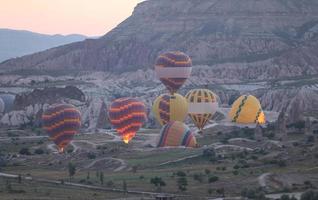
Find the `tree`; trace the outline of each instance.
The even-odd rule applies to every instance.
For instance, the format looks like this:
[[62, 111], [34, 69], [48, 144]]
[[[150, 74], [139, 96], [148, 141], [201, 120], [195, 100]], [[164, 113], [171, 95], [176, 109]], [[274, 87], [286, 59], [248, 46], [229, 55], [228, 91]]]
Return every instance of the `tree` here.
[[123, 182], [123, 190], [126, 194], [127, 192], [127, 184], [125, 180]]
[[100, 172], [100, 178], [99, 176], [101, 185], [105, 184], [104, 183], [104, 173], [102, 172]]
[[75, 163], [74, 165], [71, 161], [68, 165], [68, 169], [70, 181], [71, 181], [72, 177], [74, 176], [76, 172], [76, 168]]
[[87, 172], [87, 176], [86, 179], [89, 180], [90, 178], [90, 172]]
[[12, 190], [12, 186], [10, 181], [8, 179], [6, 182], [6, 190], [9, 192], [13, 191]]
[[18, 183], [21, 183], [22, 181], [22, 177], [20, 173], [18, 176]]
[[210, 174], [211, 171], [209, 169], [205, 169], [205, 174], [208, 174], [206, 175]]
[[153, 177], [155, 178], [151, 178], [150, 183], [156, 186], [157, 190], [157, 191], [161, 192], [161, 187], [166, 186], [166, 184], [161, 177]]
[[187, 178], [185, 177], [179, 177], [177, 180], [177, 184], [180, 191], [182, 191], [182, 192], [187, 190], [187, 184], [188, 186]]
[[133, 173], [137, 173], [138, 168], [139, 167], [135, 165], [133, 166], [132, 167], [132, 171]]
[[225, 196], [225, 192], [224, 188], [218, 188], [216, 191], [217, 193], [223, 197]]

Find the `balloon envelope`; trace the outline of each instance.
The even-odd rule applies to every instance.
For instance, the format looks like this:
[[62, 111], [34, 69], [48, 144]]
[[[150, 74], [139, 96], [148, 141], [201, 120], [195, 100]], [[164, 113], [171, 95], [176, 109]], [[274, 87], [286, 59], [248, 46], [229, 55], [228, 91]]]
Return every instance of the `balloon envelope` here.
[[197, 145], [196, 139], [194, 135], [187, 125], [181, 122], [176, 121], [172, 121], [163, 126], [161, 130], [159, 140], [157, 146], [158, 147], [176, 147], [180, 146], [191, 147], [196, 147]]
[[170, 121], [184, 121], [187, 115], [188, 111], [188, 105], [187, 100], [181, 95], [176, 93], [172, 95], [168, 94], [163, 94], [158, 97], [154, 102], [153, 107], [153, 111], [156, 118], [158, 122], [162, 125], [166, 124]]
[[215, 94], [211, 91], [206, 89], [196, 89], [188, 92], [186, 96], [189, 106], [189, 112], [188, 110], [189, 115], [194, 123], [199, 129], [200, 130], [202, 130], [210, 118], [216, 113], [218, 106], [217, 98]]
[[146, 108], [143, 102], [137, 100], [133, 98], [121, 98], [114, 100], [111, 105], [109, 111], [109, 116], [111, 124], [115, 127], [118, 133], [122, 138], [125, 143], [129, 143], [130, 140], [135, 136], [137, 131], [141, 128], [143, 124], [146, 120], [147, 119]]
[[44, 130], [47, 132], [51, 140], [58, 146], [59, 152], [63, 152], [66, 146], [73, 140], [74, 136], [78, 131], [81, 125], [81, 114], [79, 110], [72, 105], [68, 104], [57, 104], [48, 108], [42, 115], [43, 125]]
[[157, 76], [166, 87], [169, 91], [172, 94], [176, 92], [185, 82], [190, 76], [191, 75], [192, 67], [192, 62], [190, 58], [190, 57], [183, 53], [178, 51], [174, 51], [176, 52], [168, 52], [161, 55], [157, 58], [155, 66], [155, 71]]
[[241, 123], [245, 124], [254, 123], [264, 124], [266, 121], [265, 115], [263, 111], [262, 110], [261, 105], [258, 99], [255, 97], [251, 95], [244, 95], [240, 97], [233, 103], [233, 104], [231, 109], [229, 113], [229, 117], [232, 122], [237, 123]]

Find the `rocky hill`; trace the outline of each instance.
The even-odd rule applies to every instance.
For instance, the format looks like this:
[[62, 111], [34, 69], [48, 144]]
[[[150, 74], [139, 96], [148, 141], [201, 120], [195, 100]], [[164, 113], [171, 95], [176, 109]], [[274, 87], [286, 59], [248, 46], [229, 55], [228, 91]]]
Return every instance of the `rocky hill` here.
[[[235, 75], [242, 79], [267, 78], [273, 77], [312, 74], [317, 74], [318, 69], [315, 64], [318, 59], [318, 44], [317, 40], [318, 30], [318, 2], [313, 0], [230, 0], [177, 0], [173, 1], [167, 0], [148, 0], [138, 5], [130, 17], [100, 39], [92, 39], [52, 49], [39, 53], [5, 62], [0, 65], [2, 69], [23, 69], [28, 68], [58, 70], [63, 69], [96, 70], [120, 72], [152, 67], [156, 56], [161, 52], [168, 50], [183, 50], [193, 58], [195, 65], [212, 65], [221, 64], [220, 74], [224, 73], [228, 76], [227, 71], [234, 67], [237, 71]], [[227, 63], [232, 63], [230, 69]], [[245, 68], [249, 68], [248, 73]]]
[[[317, 103], [318, 87], [318, 2], [314, 0], [172, 0], [148, 0], [138, 5], [130, 17], [104, 36], [98, 39], [91, 39], [55, 48], [31, 55], [6, 61], [0, 65], [3, 75], [0, 74], [0, 85], [7, 87], [18, 87], [17, 91], [38, 87], [45, 87], [55, 85], [68, 85], [72, 84], [80, 87], [87, 97], [94, 99], [102, 98], [107, 102], [118, 96], [133, 96], [140, 97], [150, 106], [154, 98], [165, 90], [154, 75], [153, 68], [155, 59], [159, 53], [169, 50], [180, 50], [185, 52], [193, 58], [194, 67], [192, 75], [180, 92], [184, 95], [190, 88], [207, 87], [218, 94], [223, 105], [228, 106], [238, 95], [249, 93], [259, 97], [265, 110], [279, 111], [286, 110], [290, 123], [300, 120], [305, 116], [318, 117]], [[28, 77], [17, 72], [31, 70], [33, 76]], [[38, 76], [36, 70], [42, 73], [53, 73], [54, 76]], [[57, 72], [63, 75], [55, 78]], [[66, 76], [69, 71], [74, 73]]]

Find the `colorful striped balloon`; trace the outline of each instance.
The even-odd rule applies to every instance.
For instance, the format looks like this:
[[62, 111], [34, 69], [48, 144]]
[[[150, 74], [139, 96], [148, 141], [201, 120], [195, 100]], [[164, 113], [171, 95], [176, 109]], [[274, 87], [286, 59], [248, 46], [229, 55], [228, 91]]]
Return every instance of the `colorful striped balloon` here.
[[168, 52], [161, 55], [157, 58], [155, 66], [155, 69], [157, 76], [170, 92], [172, 94], [176, 92], [183, 85], [187, 79], [188, 78], [190, 77], [192, 69], [192, 62], [190, 58], [190, 57], [183, 53], [178, 51], [174, 52]]
[[197, 147], [197, 144], [196, 139], [194, 135], [187, 125], [186, 127], [184, 123], [177, 121], [172, 121], [163, 126], [160, 133], [159, 141], [158, 142], [157, 147], [176, 147], [180, 146], [191, 147]]
[[72, 105], [68, 104], [58, 104], [50, 107], [44, 112], [42, 116], [43, 126], [44, 129], [48, 134], [50, 138], [58, 147], [60, 153], [62, 153], [67, 145], [72, 141], [74, 136], [78, 131], [81, 125], [81, 113], [77, 108]]
[[122, 138], [122, 139], [126, 144], [135, 136], [137, 131], [141, 128], [143, 124], [146, 120], [147, 119], [146, 108], [143, 102], [137, 100], [133, 98], [121, 98], [114, 101], [113, 101], [110, 107], [109, 112], [109, 116], [111, 124], [115, 127], [117, 131]]
[[196, 89], [189, 91], [186, 96], [186, 98], [188, 101], [189, 105], [189, 109], [188, 113], [192, 120], [199, 129], [201, 132], [204, 127], [210, 118], [216, 113], [218, 106], [217, 98], [215, 94], [211, 91], [207, 89]]
[[259, 100], [255, 97], [251, 95], [244, 95], [240, 97], [239, 97], [233, 104], [231, 109], [229, 113], [229, 117], [232, 122], [236, 123], [251, 124], [255, 124], [259, 123], [260, 124], [264, 124], [266, 121], [265, 115], [261, 107]]
[[188, 105], [187, 101], [182, 95], [175, 93], [174, 95], [166, 94], [160, 95], [154, 102], [153, 107], [153, 111], [156, 118], [161, 125], [163, 125], [169, 122], [170, 121], [184, 121], [187, 115], [188, 111]]

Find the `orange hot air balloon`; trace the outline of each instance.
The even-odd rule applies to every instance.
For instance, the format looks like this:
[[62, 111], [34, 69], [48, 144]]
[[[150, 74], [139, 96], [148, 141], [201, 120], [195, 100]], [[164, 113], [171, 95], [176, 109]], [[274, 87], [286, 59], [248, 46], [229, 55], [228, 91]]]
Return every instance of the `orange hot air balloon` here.
[[115, 100], [114, 100], [111, 105], [109, 111], [109, 116], [111, 124], [114, 126], [118, 133], [122, 138], [123, 141], [127, 144], [129, 143], [136, 134], [137, 131], [141, 128], [147, 117], [146, 110], [144, 103], [133, 98], [120, 98]]

